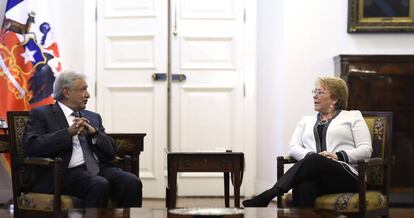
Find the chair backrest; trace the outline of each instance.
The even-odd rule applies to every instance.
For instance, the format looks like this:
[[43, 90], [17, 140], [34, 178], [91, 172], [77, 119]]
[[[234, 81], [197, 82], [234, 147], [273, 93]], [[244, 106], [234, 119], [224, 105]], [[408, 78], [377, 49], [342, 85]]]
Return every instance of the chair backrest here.
[[8, 111], [7, 114], [10, 151], [11, 153], [11, 169], [12, 175], [13, 195], [14, 199], [19, 196], [21, 192], [29, 191], [33, 182], [35, 178], [35, 171], [29, 166], [24, 166], [20, 165], [24, 158], [25, 158], [22, 145], [22, 140], [23, 134], [25, 130], [27, 119], [28, 121], [29, 111]]
[[389, 164], [391, 151], [392, 133], [392, 112], [363, 111], [362, 110], [362, 114], [367, 124], [371, 134], [373, 150], [371, 158], [381, 158], [385, 160], [388, 164], [388, 165], [385, 171], [382, 167], [367, 168], [371, 170], [366, 172], [367, 178], [367, 188], [383, 186], [384, 182], [388, 182], [389, 172]]

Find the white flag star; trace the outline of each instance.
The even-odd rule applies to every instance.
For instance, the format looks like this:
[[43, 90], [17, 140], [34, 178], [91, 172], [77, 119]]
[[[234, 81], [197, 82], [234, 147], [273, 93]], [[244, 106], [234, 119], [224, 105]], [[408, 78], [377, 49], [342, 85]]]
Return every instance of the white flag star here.
[[35, 61], [34, 56], [35, 52], [36, 53], [35, 49], [34, 51], [30, 51], [26, 46], [25, 51], [25, 52], [20, 55], [24, 58], [25, 64], [26, 64], [30, 61], [34, 62]]

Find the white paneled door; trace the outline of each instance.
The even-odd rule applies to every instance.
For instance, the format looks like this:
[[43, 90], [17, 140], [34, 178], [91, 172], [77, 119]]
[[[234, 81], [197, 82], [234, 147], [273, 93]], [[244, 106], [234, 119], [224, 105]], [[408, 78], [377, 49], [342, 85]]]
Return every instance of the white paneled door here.
[[[243, 91], [244, 77], [243, 54], [244, 0], [166, 0], [98, 0], [97, 27], [97, 109], [102, 115], [108, 132], [147, 132], [141, 162], [140, 176], [144, 185], [144, 197], [165, 197], [165, 148], [169, 146], [173, 150], [205, 150], [222, 151], [227, 150], [244, 151]], [[178, 179], [178, 195], [223, 195], [223, 183], [222, 174], [214, 173], [180, 173]], [[167, 74], [170, 62], [170, 93], [168, 93], [168, 80], [153, 80], [153, 74]]]
[[[244, 151], [244, 144], [242, 139], [243, 123], [243, 68], [242, 64], [243, 46], [243, 0], [173, 0], [171, 10], [172, 48], [171, 52], [172, 74], [186, 77], [185, 81], [174, 80], [173, 75], [171, 84], [171, 145], [173, 150], [224, 150]], [[223, 173], [181, 173], [178, 179], [178, 195], [223, 195]]]
[[162, 150], [166, 146], [167, 128], [167, 83], [154, 82], [151, 77], [153, 73], [167, 72], [167, 5], [165, 0], [98, 0], [97, 12], [97, 111], [102, 115], [107, 132], [131, 132], [146, 133], [144, 144], [144, 151], [141, 155], [140, 166], [140, 176], [144, 185], [143, 196], [160, 197], [165, 197], [165, 188], [163, 155]]

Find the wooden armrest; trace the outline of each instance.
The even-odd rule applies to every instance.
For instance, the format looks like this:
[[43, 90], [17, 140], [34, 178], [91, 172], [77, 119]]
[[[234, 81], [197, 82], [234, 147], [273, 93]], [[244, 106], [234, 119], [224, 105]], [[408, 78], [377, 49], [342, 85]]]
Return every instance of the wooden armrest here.
[[60, 211], [61, 209], [61, 193], [62, 183], [61, 185], [62, 177], [62, 158], [58, 157], [54, 159], [49, 158], [37, 157], [26, 157], [26, 158], [18, 160], [21, 164], [26, 165], [44, 166], [53, 167], [53, 177], [54, 175], [53, 184], [54, 185], [53, 192], [54, 197], [53, 202], [54, 200], [53, 209], [55, 211]]
[[289, 156], [279, 156], [278, 155], [277, 160], [282, 162], [284, 164], [292, 164], [297, 162], [296, 160]]
[[127, 160], [125, 161], [132, 160], [131, 156], [129, 155], [123, 155], [125, 156], [120, 157], [122, 156], [116, 156], [115, 159], [117, 161], [122, 161]]
[[130, 155], [118, 156], [118, 155], [111, 161], [115, 164], [123, 163], [126, 162], [133, 161], [134, 159], [133, 157], [132, 159]]
[[[293, 164], [297, 162], [297, 161], [289, 156], [278, 156], [277, 159], [277, 178], [279, 179], [283, 176], [284, 172], [284, 165], [287, 164]], [[278, 195], [277, 198], [277, 205], [280, 209], [282, 206], [282, 195]]]
[[[50, 166], [54, 164], [55, 160], [51, 159], [52, 158], [35, 157], [27, 157], [23, 159], [21, 163], [23, 164], [32, 165], [37, 165]], [[59, 159], [61, 159], [60, 157]]]
[[[361, 181], [361, 178], [364, 183], [366, 181], [365, 174], [370, 168], [381, 166], [385, 166], [386, 168], [387, 162], [387, 161], [381, 158], [371, 158], [369, 159], [359, 160], [358, 163], [357, 168], [360, 179]], [[362, 176], [363, 175], [365, 176]]]
[[386, 164], [386, 160], [385, 160], [381, 158], [369, 158], [371, 159], [367, 159], [359, 161], [358, 160], [358, 165], [359, 165], [361, 161], [361, 164], [364, 164], [368, 166], [379, 166], [384, 165]]
[[[387, 178], [381, 178], [377, 178], [377, 173], [372, 173], [372, 170], [374, 170], [379, 167], [384, 169], [381, 170], [386, 170], [387, 166], [387, 161], [381, 158], [369, 158], [371, 159], [359, 160], [358, 163], [358, 171], [359, 185], [360, 195], [362, 194], [360, 193], [365, 193], [367, 189], [366, 182], [370, 181], [371, 188], [375, 186], [381, 186], [383, 179], [385, 179], [387, 184], [388, 183]], [[388, 186], [382, 189], [387, 191]], [[364, 200], [366, 199], [361, 199]]]
[[125, 171], [130, 172], [138, 176], [139, 176], [137, 172], [138, 172], [138, 159], [136, 158], [131, 158], [131, 156], [129, 155], [125, 155], [121, 157], [117, 155], [113, 161], [114, 164], [119, 167]]

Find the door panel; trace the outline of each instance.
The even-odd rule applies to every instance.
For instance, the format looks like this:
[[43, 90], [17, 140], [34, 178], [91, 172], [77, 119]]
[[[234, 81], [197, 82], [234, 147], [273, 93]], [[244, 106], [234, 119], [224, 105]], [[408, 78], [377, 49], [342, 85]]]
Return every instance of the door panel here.
[[214, 37], [216, 36], [202, 37], [193, 36], [191, 37], [183, 37], [181, 40], [181, 69], [195, 69], [199, 70], [206, 69], [235, 69], [235, 65], [234, 44], [231, 37]]
[[232, 101], [231, 88], [207, 87], [183, 87], [181, 91], [181, 123], [181, 149], [193, 149], [202, 150], [206, 149], [219, 148], [224, 149], [231, 144], [232, 107]]
[[144, 197], [164, 197], [166, 192], [161, 188], [165, 186], [163, 161], [164, 154], [163, 150], [166, 145], [167, 82], [156, 82], [152, 80], [152, 74], [167, 71], [167, 57], [166, 53], [167, 47], [167, 10], [165, 0], [98, 0], [97, 41], [97, 111], [102, 115], [107, 132], [117, 133], [122, 132], [134, 132], [147, 133], [144, 143], [144, 151], [141, 155], [140, 166], [140, 177], [145, 187], [143, 193]]
[[155, 42], [154, 35], [107, 35], [105, 41], [105, 69], [156, 69], [155, 54]]
[[158, 2], [153, 0], [106, 0], [103, 6], [105, 11], [106, 17], [113, 17], [111, 18], [120, 17], [141, 17], [150, 16], [154, 17], [161, 13], [156, 12], [156, 6]]
[[[172, 150], [185, 150], [195, 151], [199, 150], [222, 151], [228, 150], [243, 151], [244, 147], [242, 138], [243, 124], [243, 94], [244, 68], [241, 60], [244, 49], [242, 44], [243, 38], [243, 1], [226, 0], [222, 1], [188, 0], [178, 0], [173, 3], [174, 7], [171, 44], [172, 44], [172, 73], [177, 74], [183, 74], [187, 77], [185, 81], [171, 83], [171, 143]], [[181, 173], [178, 178], [178, 195], [223, 195], [223, 180], [222, 173]], [[210, 187], [207, 189], [200, 189], [200, 187]]]
[[[108, 86], [106, 92], [106, 105], [103, 111], [106, 116], [106, 126], [110, 126], [114, 131], [110, 132], [122, 132], [127, 133], [134, 129], [141, 130], [139, 129], [145, 130], [146, 129], [150, 130], [154, 128], [154, 110], [155, 112], [154, 103], [154, 92], [153, 87], [114, 87]], [[154, 162], [154, 157], [148, 157], [142, 152], [142, 158], [140, 161], [140, 177], [144, 179], [156, 179], [156, 165]], [[156, 149], [152, 146], [146, 146], [149, 145], [154, 145], [153, 138], [147, 136], [145, 139], [145, 153], [153, 154], [155, 156]], [[124, 102], [128, 102], [128, 107], [134, 110], [125, 110], [121, 113], [115, 112], [120, 109], [117, 107], [124, 104]], [[134, 117], [130, 115], [134, 113]]]
[[182, 0], [181, 3], [182, 13], [182, 18], [189, 19], [203, 19], [201, 18], [210, 19], [236, 19], [236, 9], [237, 11], [236, 2], [238, 0], [208, 0], [210, 1], [202, 0]]

